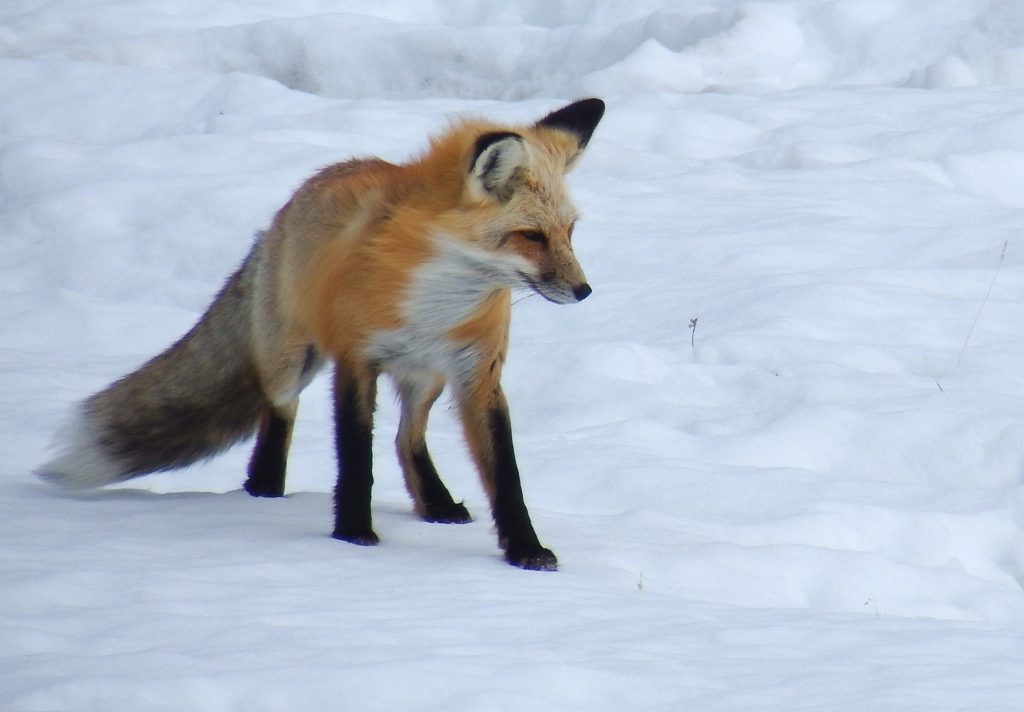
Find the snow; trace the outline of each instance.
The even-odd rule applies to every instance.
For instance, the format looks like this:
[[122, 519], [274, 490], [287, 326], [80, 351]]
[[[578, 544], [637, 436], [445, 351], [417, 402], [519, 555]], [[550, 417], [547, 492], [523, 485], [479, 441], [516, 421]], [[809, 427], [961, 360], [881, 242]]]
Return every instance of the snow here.
[[[1024, 708], [1024, 366], [1024, 249], [1024, 5], [983, 1], [840, 0], [704, 1], [525, 0], [508, 3], [233, 0], [7, 0], [0, 9], [0, 641], [0, 697], [11, 712], [307, 710], [1019, 710]], [[425, 524], [413, 517], [392, 447], [398, 409], [384, 390], [376, 435], [375, 525], [383, 543], [369, 550], [329, 539], [334, 468], [328, 379], [317, 379], [303, 395], [284, 500], [256, 500], [239, 491], [248, 450], [242, 446], [206, 463], [84, 496], [58, 494], [30, 475], [77, 402], [164, 348], [188, 329], [281, 203], [317, 167], [357, 154], [404, 161], [458, 113], [530, 122], [570, 99], [596, 93], [609, 109], [570, 183], [583, 216], [573, 240], [595, 294], [580, 305], [560, 307], [532, 297], [516, 304], [505, 383], [527, 499], [542, 540], [560, 556], [558, 574], [526, 573], [503, 564], [450, 403], [438, 403], [429, 434], [440, 472], [477, 519], [462, 527]]]

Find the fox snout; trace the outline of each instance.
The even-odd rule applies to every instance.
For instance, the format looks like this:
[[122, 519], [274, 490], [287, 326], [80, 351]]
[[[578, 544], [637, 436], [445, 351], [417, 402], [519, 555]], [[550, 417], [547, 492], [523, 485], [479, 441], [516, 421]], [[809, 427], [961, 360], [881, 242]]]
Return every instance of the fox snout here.
[[554, 302], [563, 304], [579, 302], [588, 297], [593, 291], [570, 246], [566, 244], [552, 246], [547, 256], [549, 269], [545, 272], [547, 278], [542, 280], [549, 286], [550, 291], [539, 290], [543, 296]]
[[576, 303], [588, 297], [593, 291], [569, 244], [570, 229], [561, 235], [559, 240], [539, 230], [520, 230], [509, 233], [503, 241], [503, 246], [527, 263], [518, 272], [519, 278], [534, 291], [553, 303], [563, 304]]
[[549, 301], [559, 304], [568, 304], [580, 302], [590, 296], [593, 290], [581, 273], [581, 278], [577, 280], [560, 279], [554, 275], [544, 275], [538, 280], [528, 280], [530, 287], [536, 292]]
[[541, 271], [540, 278], [531, 284], [534, 290], [550, 301], [559, 304], [566, 304], [577, 303], [588, 297], [593, 291], [583, 271], [570, 250], [554, 251], [549, 256], [549, 269]]

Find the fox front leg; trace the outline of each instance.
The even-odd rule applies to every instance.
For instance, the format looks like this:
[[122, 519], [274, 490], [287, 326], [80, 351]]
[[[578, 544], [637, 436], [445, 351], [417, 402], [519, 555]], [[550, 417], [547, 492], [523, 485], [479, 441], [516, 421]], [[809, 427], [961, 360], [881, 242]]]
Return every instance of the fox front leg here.
[[524, 499], [519, 472], [513, 448], [511, 426], [507, 403], [499, 385], [495, 384], [483, 392], [471, 391], [460, 396], [460, 409], [466, 434], [483, 483], [489, 497], [500, 545], [504, 549], [506, 561], [515, 566], [530, 570], [555, 571], [558, 567], [557, 559], [552, 551], [542, 546], [533, 527]]
[[401, 400], [401, 419], [396, 444], [396, 448], [408, 491], [413, 499], [416, 512], [424, 521], [442, 523], [466, 523], [473, 520], [463, 503], [455, 502], [438, 474], [426, 445], [425, 436], [429, 411], [442, 392], [445, 383], [438, 377], [428, 377], [421, 374], [396, 379], [396, 384]]

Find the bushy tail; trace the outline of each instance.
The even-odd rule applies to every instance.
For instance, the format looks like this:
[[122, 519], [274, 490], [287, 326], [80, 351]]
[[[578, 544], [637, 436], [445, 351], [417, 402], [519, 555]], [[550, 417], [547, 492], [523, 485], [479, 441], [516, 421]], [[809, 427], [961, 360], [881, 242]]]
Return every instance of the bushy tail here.
[[138, 369], [83, 402], [72, 421], [57, 435], [60, 454], [36, 472], [44, 479], [70, 489], [89, 489], [148, 473], [181, 467], [212, 455], [253, 434], [265, 401], [250, 348], [253, 256], [231, 277], [198, 323], [182, 339]]

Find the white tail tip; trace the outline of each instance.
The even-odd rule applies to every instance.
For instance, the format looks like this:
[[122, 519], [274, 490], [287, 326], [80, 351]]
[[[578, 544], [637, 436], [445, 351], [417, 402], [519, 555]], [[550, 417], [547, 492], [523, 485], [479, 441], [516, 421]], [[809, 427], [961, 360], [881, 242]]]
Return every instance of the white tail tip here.
[[81, 491], [98, 488], [122, 479], [118, 462], [103, 452], [99, 445], [95, 425], [81, 409], [70, 421], [59, 430], [55, 439], [56, 446], [60, 454], [36, 470], [35, 474], [43, 480], [62, 489], [72, 491]]

